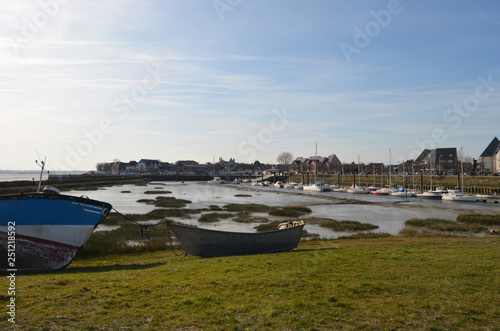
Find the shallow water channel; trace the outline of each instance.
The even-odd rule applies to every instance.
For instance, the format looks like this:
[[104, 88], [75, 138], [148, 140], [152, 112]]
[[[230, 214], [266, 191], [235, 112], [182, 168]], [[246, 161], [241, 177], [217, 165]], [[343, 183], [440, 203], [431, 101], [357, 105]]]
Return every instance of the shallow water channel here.
[[[319, 217], [339, 220], [350, 220], [373, 224], [380, 228], [372, 232], [388, 233], [394, 235], [404, 228], [405, 221], [411, 218], [439, 218], [455, 220], [459, 214], [468, 213], [500, 214], [500, 204], [482, 203], [466, 203], [424, 200], [413, 198], [400, 198], [388, 196], [357, 195], [332, 192], [315, 193], [292, 189], [279, 189], [272, 187], [259, 187], [229, 184], [223, 185], [215, 185], [193, 182], [154, 182], [146, 186], [126, 185], [109, 187], [93, 191], [71, 191], [63, 193], [79, 196], [83, 195], [93, 199], [104, 201], [111, 203], [115, 209], [124, 214], [144, 214], [154, 209], [154, 206], [136, 202], [140, 199], [153, 199], [158, 196], [169, 196], [193, 201], [184, 208], [197, 209], [207, 208], [212, 205], [223, 206], [230, 203], [247, 204], [263, 204], [271, 206], [280, 206], [301, 205], [309, 207], [313, 212], [306, 217]], [[254, 232], [256, 223], [242, 224], [235, 222], [230, 219], [223, 219], [216, 223], [202, 224], [198, 223], [199, 214], [195, 214], [188, 218], [173, 218], [177, 221], [201, 227], [232, 231]], [[310, 233], [317, 234], [326, 239], [334, 239], [347, 234], [332, 231], [306, 222], [305, 229]], [[173, 192], [166, 194], [144, 194], [153, 190]], [[251, 214], [255, 216], [261, 216], [273, 220], [282, 218], [270, 216], [266, 214]], [[121, 193], [125, 191], [130, 191], [130, 193]], [[237, 195], [250, 195], [243, 197]]]

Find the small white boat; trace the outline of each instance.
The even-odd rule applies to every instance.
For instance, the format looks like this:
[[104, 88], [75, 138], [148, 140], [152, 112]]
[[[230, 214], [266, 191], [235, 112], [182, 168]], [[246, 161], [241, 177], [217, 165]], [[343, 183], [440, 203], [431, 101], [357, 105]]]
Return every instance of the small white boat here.
[[343, 193], [347, 193], [348, 189], [347, 191], [347, 188], [342, 187], [338, 187], [333, 189], [334, 192]]
[[278, 181], [272, 185], [276, 188], [284, 188], [284, 186], [282, 182], [280, 181]]
[[426, 192], [422, 192], [417, 194], [417, 198], [432, 199], [433, 199], [437, 200], [442, 198], [442, 195], [438, 193], [432, 191], [428, 191]]
[[207, 183], [212, 184], [225, 184], [225, 181], [223, 180], [219, 177], [214, 177], [213, 179], [207, 182]]
[[438, 193], [439, 194], [443, 194], [448, 193], [448, 190], [443, 187], [437, 187], [436, 190], [430, 192]]
[[416, 196], [416, 192], [412, 192], [407, 189], [401, 187], [396, 190], [394, 190], [390, 192], [390, 196], [403, 197], [411, 197]]
[[291, 189], [296, 188], [294, 187], [298, 184], [296, 183], [289, 182], [289, 183], [284, 184], [284, 188], [287, 189]]
[[295, 185], [294, 189], [299, 189], [299, 190], [303, 189], [304, 185], [302, 183], [298, 183], [300, 184]]
[[391, 193], [390, 189], [386, 188], [383, 188], [379, 189], [375, 191], [371, 191], [369, 192], [373, 195], [389, 195]]
[[412, 189], [413, 190], [409, 190], [407, 189], [408, 194], [412, 197], [417, 197], [417, 193], [418, 193], [417, 191]]
[[352, 185], [347, 191], [347, 193], [356, 194], [365, 194], [370, 193], [367, 191], [362, 187], [358, 185]]
[[323, 184], [323, 192], [329, 192], [333, 191], [333, 188], [328, 184]]
[[323, 184], [321, 183], [316, 182], [309, 185], [304, 185], [303, 188], [304, 191], [321, 192], [323, 191]]
[[465, 195], [459, 190], [449, 190], [448, 193], [443, 194], [442, 196], [442, 200], [447, 201], [468, 202], [477, 202], [478, 197], [469, 195]]

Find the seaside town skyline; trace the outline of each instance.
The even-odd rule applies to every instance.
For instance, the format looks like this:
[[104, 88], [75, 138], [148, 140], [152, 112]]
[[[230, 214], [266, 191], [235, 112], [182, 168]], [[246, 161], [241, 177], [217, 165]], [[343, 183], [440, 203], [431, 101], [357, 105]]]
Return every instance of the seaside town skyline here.
[[47, 168], [57, 171], [90, 170], [98, 163], [116, 159], [128, 161], [141, 156], [169, 161], [194, 159], [201, 163], [211, 162], [214, 155], [244, 163], [275, 163], [277, 155], [285, 151], [304, 157], [319, 155], [337, 154], [341, 160], [386, 163], [391, 148], [394, 162], [415, 159], [425, 149], [456, 147], [477, 160], [493, 137], [498, 136], [500, 95], [499, 36], [500, 4], [486, 1], [442, 1], [430, 4], [416, 1], [396, 0], [343, 2], [322, 0], [311, 3], [299, 1], [192, 1], [188, 2], [140, 1], [86, 3], [50, 0], [40, 1], [6, 2], [1, 4], [0, 56], [2, 105], [0, 128], [1, 169], [15, 170], [36, 169], [33, 160], [47, 157]]
[[178, 160], [174, 162], [165, 162], [159, 159], [143, 159], [126, 162], [116, 159], [111, 162], [101, 162], [96, 165], [96, 171], [104, 173], [144, 173], [148, 172], [163, 173], [180, 171], [184, 172], [205, 173], [225, 171], [235, 172], [244, 171], [267, 170], [277, 166], [283, 170], [294, 172], [304, 172], [317, 171], [333, 173], [359, 171], [375, 173], [383, 173], [393, 167], [393, 171], [406, 173], [421, 172], [434, 172], [444, 174], [454, 174], [463, 170], [459, 167], [463, 161], [466, 166], [465, 172], [486, 173], [500, 173], [500, 140], [495, 136], [477, 159], [467, 155], [463, 155], [463, 150], [455, 148], [424, 149], [416, 159], [404, 160], [393, 160], [391, 150], [388, 162], [362, 162], [359, 158], [357, 162], [341, 160], [335, 153], [325, 156], [318, 155], [306, 157], [299, 156], [295, 157], [291, 152], [282, 152], [277, 157], [276, 162], [270, 163], [261, 163], [258, 159], [250, 163], [240, 163], [232, 157], [227, 162], [222, 156], [216, 161], [214, 157], [212, 162], [201, 163], [195, 160]]

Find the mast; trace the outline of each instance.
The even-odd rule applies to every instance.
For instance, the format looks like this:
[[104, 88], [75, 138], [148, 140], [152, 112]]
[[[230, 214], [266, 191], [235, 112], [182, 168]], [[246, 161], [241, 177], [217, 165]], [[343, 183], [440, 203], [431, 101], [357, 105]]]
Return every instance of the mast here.
[[463, 149], [461, 146], [461, 189], [463, 194], [464, 192], [464, 180], [463, 176], [464, 178], [463, 167]]
[[45, 161], [41, 161], [41, 159], [39, 164], [37, 159], [35, 162], [36, 163], [41, 167], [40, 176], [38, 184], [37, 194], [38, 193], [41, 191], [41, 186], [43, 173], [46, 161], [46, 156], [44, 160]]
[[361, 174], [360, 171], [360, 158], [358, 154], [358, 180]]
[[392, 152], [390, 148], [390, 152], [389, 169], [389, 175], [388, 179], [389, 177], [388, 184], [390, 190], [391, 187], [391, 181], [392, 165]]

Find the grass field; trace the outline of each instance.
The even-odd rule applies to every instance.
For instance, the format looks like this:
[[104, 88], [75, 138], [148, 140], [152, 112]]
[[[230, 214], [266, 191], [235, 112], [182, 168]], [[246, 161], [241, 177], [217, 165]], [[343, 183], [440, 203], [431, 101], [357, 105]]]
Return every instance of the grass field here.
[[[351, 239], [301, 242], [297, 250], [282, 253], [218, 258], [204, 258], [177, 256], [170, 251], [145, 252], [84, 258], [79, 256], [67, 269], [55, 273], [18, 275], [16, 279], [16, 324], [8, 323], [6, 313], [0, 315], [0, 329], [139, 330], [143, 329], [184, 330], [317, 330], [348, 329], [375, 330], [500, 330], [500, 239], [496, 237], [464, 238], [450, 237]], [[1, 306], [5, 308], [9, 299], [7, 295], [8, 279], [2, 276]]]

